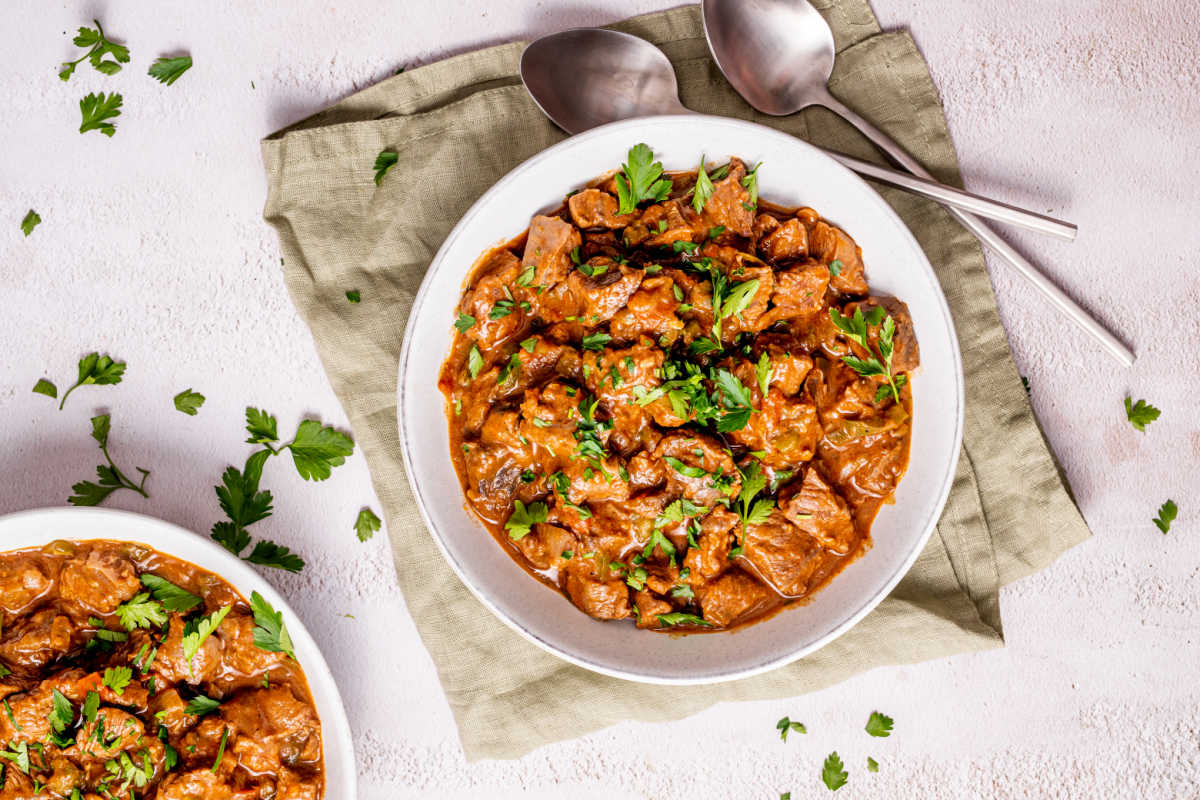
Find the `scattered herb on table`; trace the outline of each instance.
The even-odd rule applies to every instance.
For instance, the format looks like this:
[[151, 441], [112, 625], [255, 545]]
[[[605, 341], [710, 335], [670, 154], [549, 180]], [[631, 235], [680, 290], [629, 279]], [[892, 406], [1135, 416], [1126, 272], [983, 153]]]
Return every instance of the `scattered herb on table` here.
[[359, 512], [354, 526], [358, 539], [363, 542], [370, 540], [373, 536], [381, 527], [381, 521], [377, 515], [369, 508], [364, 508]]
[[867, 757], [867, 768], [869, 772], [874, 773], [878, 773], [878, 763], [871, 757]]
[[375, 171], [375, 176], [374, 180], [376, 185], [380, 186], [384, 177], [398, 162], [399, 156], [397, 152], [392, 150], [383, 150], [378, 154], [373, 167]]
[[1164, 534], [1168, 532], [1177, 515], [1177, 506], [1175, 502], [1170, 499], [1163, 503], [1158, 512], [1158, 516], [1152, 520], [1158, 529]]
[[848, 775], [844, 768], [843, 763], [835, 750], [829, 754], [824, 763], [821, 774], [821, 778], [826, 787], [832, 791], [836, 791], [846, 784]]
[[[130, 59], [128, 47], [113, 42], [106, 37], [99, 22], [94, 20], [95, 28], [80, 27], [72, 42], [79, 48], [88, 48], [88, 52], [73, 62], [63, 62], [63, 69], [58, 73], [61, 80], [68, 81], [78, 64], [87, 59], [96, 70], [107, 75], [113, 75], [122, 69], [121, 64], [128, 63]], [[112, 56], [107, 61], [104, 56]]]
[[25, 236], [28, 237], [36, 226], [41, 223], [42, 219], [36, 211], [30, 209], [20, 223], [20, 227]]
[[191, 416], [195, 416], [200, 408], [204, 403], [206, 399], [204, 395], [194, 392], [189, 388], [176, 395], [173, 399], [175, 408], [180, 412]]
[[123, 102], [122, 94], [114, 93], [109, 94], [101, 93], [90, 93], [79, 101], [82, 120], [78, 132], [82, 134], [91, 130], [97, 130], [111, 138], [115, 132], [115, 126], [111, 121], [120, 115]]
[[345, 293], [346, 298], [349, 302], [353, 304], [357, 304], [361, 302], [361, 293], [357, 290], [350, 290]]
[[871, 714], [865, 727], [866, 732], [871, 736], [884, 738], [890, 736], [893, 728], [893, 719], [877, 711], [873, 711]]
[[807, 733], [805, 725], [799, 722], [791, 721], [789, 717], [785, 716], [778, 721], [776, 727], [780, 732], [780, 739], [786, 742], [789, 732], [794, 731], [803, 734]]
[[153, 62], [149, 69], [147, 74], [160, 82], [170, 86], [194, 64], [191, 56], [181, 56], [179, 57], [160, 57]]
[[632, 213], [640, 202], [651, 200], [661, 202], [667, 199], [673, 185], [672, 180], [662, 178], [663, 168], [661, 161], [653, 161], [653, 151], [645, 143], [638, 143], [627, 152], [627, 161], [621, 165], [621, 170], [615, 178], [619, 203], [618, 214]]
[[[115, 361], [106, 355], [102, 356], [97, 353], [91, 353], [80, 360], [78, 364], [77, 381], [62, 396], [59, 408], [62, 410], [68, 397], [77, 387], [90, 385], [114, 385], [120, 383], [126, 368], [125, 363]], [[52, 397], [56, 397], [56, 389], [50, 381], [39, 380], [33, 391]]]
[[1135, 404], [1128, 395], [1124, 401], [1127, 418], [1134, 428], [1145, 433], [1145, 426], [1153, 422], [1159, 418], [1161, 411], [1144, 400], [1138, 400]]
[[108, 438], [111, 424], [110, 415], [105, 414], [92, 418], [92, 436], [98, 443], [108, 465], [97, 465], [98, 482], [82, 481], [72, 485], [73, 494], [67, 499], [69, 503], [79, 506], [96, 506], [117, 490], [126, 489], [134, 491], [146, 498], [150, 497], [143, 487], [150, 472], [140, 467], [135, 468], [142, 476], [140, 483], [135, 484], [116, 466], [108, 452]]
[[53, 399], [57, 399], [57, 388], [53, 383], [44, 379], [39, 379], [33, 388], [31, 392], [45, 395]]
[[259, 649], [270, 652], [279, 652], [295, 659], [294, 646], [282, 617], [282, 613], [275, 610], [268, 601], [256, 591], [251, 594], [251, 606], [255, 622], [254, 635], [254, 643]]

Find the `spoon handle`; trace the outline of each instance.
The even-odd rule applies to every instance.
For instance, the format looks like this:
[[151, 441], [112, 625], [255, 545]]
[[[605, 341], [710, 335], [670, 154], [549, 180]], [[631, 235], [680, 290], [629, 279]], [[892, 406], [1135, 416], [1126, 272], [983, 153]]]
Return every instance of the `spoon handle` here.
[[944, 204], [970, 213], [1069, 241], [1075, 240], [1078, 228], [1074, 224], [964, 191], [940, 182], [920, 177], [832, 151], [826, 150], [829, 155], [858, 174], [929, 198]]
[[[996, 252], [1048, 298], [1056, 307], [1098, 342], [1125, 367], [1131, 366], [1135, 359], [1134, 353], [1090, 316], [1091, 315], [1044, 275], [1032, 264], [979, 219], [954, 207], [947, 210], [981, 240]], [[932, 178], [931, 174], [888, 136], [826, 91], [821, 103], [850, 123], [899, 164], [920, 177]]]

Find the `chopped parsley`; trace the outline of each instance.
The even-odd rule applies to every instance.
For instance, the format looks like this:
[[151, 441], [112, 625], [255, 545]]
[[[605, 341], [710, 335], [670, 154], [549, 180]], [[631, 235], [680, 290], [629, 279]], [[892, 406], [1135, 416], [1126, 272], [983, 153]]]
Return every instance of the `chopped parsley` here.
[[1124, 401], [1127, 417], [1132, 426], [1139, 431], [1145, 432], [1145, 426], [1153, 422], [1159, 418], [1161, 411], [1144, 400], [1139, 400], [1134, 404], [1129, 396]]
[[673, 185], [671, 180], [662, 178], [663, 168], [661, 161], [653, 161], [653, 152], [647, 144], [639, 143], [630, 149], [627, 154], [627, 161], [621, 165], [621, 171], [615, 176], [619, 203], [618, 214], [627, 214], [633, 212], [639, 203], [650, 200], [661, 202], [668, 197]]
[[780, 732], [780, 739], [786, 742], [789, 732], [794, 731], [801, 734], [806, 734], [807, 732], [805, 725], [799, 722], [791, 721], [789, 717], [785, 716], [778, 721], [776, 727]]
[[531, 503], [528, 507], [519, 499], [514, 501], [514, 510], [505, 524], [505, 528], [509, 533], [510, 539], [519, 540], [529, 534], [533, 525], [546, 522], [548, 515], [548, 508], [546, 504], [541, 502]]
[[877, 711], [873, 711], [871, 714], [865, 727], [866, 732], [871, 736], [885, 738], [890, 736], [893, 726], [893, 719]]

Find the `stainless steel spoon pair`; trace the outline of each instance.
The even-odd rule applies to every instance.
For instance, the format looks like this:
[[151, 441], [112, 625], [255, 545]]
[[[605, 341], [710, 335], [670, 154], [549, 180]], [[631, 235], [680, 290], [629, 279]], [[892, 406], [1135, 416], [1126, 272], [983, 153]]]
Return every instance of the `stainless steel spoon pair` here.
[[[827, 87], [835, 56], [832, 32], [820, 14], [805, 0], [701, 0], [707, 40], [718, 66], [741, 96], [762, 113], [785, 116], [811, 105], [822, 105], [850, 122], [911, 175], [834, 152], [824, 151], [858, 174], [940, 201], [966, 227], [1013, 266], [1061, 310], [1125, 366], [1133, 364], [1134, 354], [975, 215], [984, 216], [1071, 240], [1077, 228], [1068, 223], [940, 184], [893, 140], [831, 95]], [[527, 46], [521, 58], [521, 78], [536, 103], [553, 122], [573, 134], [616, 120], [658, 115], [694, 113], [680, 103], [676, 78], [671, 63], [659, 49], [637, 37], [608, 29], [573, 29], [541, 38]]]

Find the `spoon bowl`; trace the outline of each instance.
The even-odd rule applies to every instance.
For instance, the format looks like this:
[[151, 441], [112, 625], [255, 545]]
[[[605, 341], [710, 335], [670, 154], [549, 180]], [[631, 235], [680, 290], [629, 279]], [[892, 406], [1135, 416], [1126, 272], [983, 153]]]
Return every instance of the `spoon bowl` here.
[[688, 113], [678, 99], [678, 87], [673, 66], [662, 51], [638, 37], [608, 29], [578, 28], [544, 36], [529, 44], [522, 53], [520, 68], [522, 80], [537, 105], [551, 120], [573, 135], [610, 122], [633, 118]]

